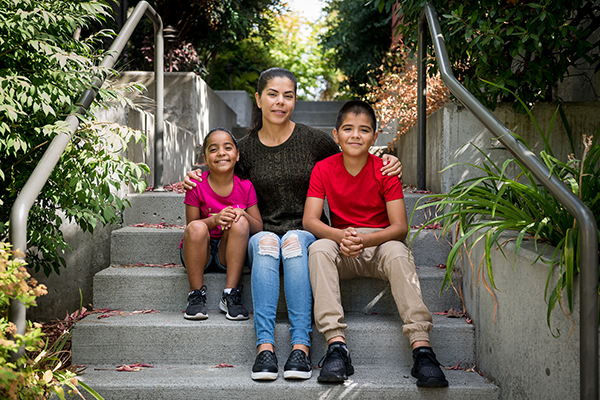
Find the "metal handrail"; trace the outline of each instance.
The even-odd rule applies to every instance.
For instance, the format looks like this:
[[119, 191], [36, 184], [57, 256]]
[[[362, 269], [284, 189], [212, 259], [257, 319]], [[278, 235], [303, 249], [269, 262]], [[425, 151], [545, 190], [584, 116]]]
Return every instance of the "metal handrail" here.
[[[27, 223], [30, 210], [70, 141], [79, 124], [79, 118], [75, 115], [71, 115], [64, 121], [68, 123], [68, 133], [59, 133], [52, 141], [15, 201], [11, 211], [10, 226], [10, 241], [15, 250], [14, 257], [20, 259], [24, 259], [27, 247]], [[146, 14], [152, 21], [154, 26], [155, 60], [155, 82], [156, 104], [155, 127], [155, 169], [154, 173], [155, 187], [162, 184], [163, 148], [162, 144], [163, 136], [164, 76], [164, 48], [162, 20], [156, 11], [145, 1], [140, 1], [107, 52], [100, 66], [101, 68], [112, 68], [142, 17]], [[16, 299], [10, 302], [9, 320], [16, 325], [16, 333], [24, 336], [26, 327], [26, 307]], [[84, 92], [76, 104], [80, 105], [77, 114], [83, 114], [91, 105], [106, 77], [102, 75], [96, 77], [91, 87]], [[22, 348], [10, 356], [14, 362], [24, 353]]]
[[533, 175], [576, 219], [579, 226], [580, 242], [580, 362], [580, 399], [598, 400], [599, 392], [598, 375], [599, 371], [598, 354], [598, 233], [594, 215], [586, 205], [554, 175], [552, 175], [542, 162], [528, 149], [511, 135], [509, 130], [488, 110], [454, 77], [436, 11], [432, 5], [427, 3], [422, 10], [418, 26], [418, 151], [419, 188], [425, 188], [425, 168], [426, 80], [425, 63], [427, 45], [426, 26], [428, 24], [442, 81], [457, 99], [477, 117], [484, 125]]

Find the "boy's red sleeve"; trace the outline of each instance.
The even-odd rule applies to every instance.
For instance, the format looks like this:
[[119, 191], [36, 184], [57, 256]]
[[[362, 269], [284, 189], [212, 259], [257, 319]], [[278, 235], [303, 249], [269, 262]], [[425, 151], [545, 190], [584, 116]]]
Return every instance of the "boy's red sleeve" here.
[[312, 197], [324, 199], [325, 197], [325, 193], [322, 178], [321, 170], [319, 164], [321, 163], [317, 163], [312, 171], [307, 194], [307, 197]]
[[404, 197], [403, 193], [401, 180], [394, 176], [384, 176], [383, 179], [383, 196], [386, 202], [394, 200], [403, 199]]

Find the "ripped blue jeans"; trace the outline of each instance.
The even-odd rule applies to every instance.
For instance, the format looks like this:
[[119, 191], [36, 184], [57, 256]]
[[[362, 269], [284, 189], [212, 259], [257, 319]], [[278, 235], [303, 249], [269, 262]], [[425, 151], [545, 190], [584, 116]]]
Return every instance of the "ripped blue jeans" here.
[[[254, 312], [254, 323], [257, 340], [257, 345], [268, 343], [275, 345], [274, 337], [276, 312], [279, 297], [280, 273], [283, 273], [284, 289], [290, 324], [291, 341], [292, 345], [299, 344], [310, 346], [312, 295], [308, 265], [308, 247], [316, 240], [315, 236], [305, 230], [292, 230], [281, 236], [264, 231], [255, 234], [249, 239], [248, 253], [251, 270], [252, 293]], [[280, 270], [280, 258], [284, 267]]]

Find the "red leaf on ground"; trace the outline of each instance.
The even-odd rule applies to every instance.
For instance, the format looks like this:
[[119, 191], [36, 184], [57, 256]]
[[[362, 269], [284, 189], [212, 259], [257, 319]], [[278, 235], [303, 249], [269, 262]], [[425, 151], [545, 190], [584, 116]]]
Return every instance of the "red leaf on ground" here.
[[456, 365], [452, 367], [443, 367], [447, 370], [463, 370], [463, 368], [459, 366], [459, 361], [457, 361]]
[[234, 368], [234, 366], [230, 364], [222, 363], [219, 364], [213, 367], [214, 368]]

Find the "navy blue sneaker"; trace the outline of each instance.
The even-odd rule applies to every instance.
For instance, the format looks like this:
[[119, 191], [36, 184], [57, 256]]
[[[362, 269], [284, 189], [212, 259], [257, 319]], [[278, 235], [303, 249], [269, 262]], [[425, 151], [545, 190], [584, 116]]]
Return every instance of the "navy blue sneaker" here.
[[230, 294], [223, 293], [219, 306], [220, 310], [226, 313], [226, 318], [232, 320], [247, 320], [249, 317], [249, 312], [244, 306], [241, 301], [241, 292], [244, 286], [240, 285], [236, 288], [232, 288]]
[[188, 299], [186, 311], [183, 317], [187, 319], [200, 320], [207, 319], [208, 315], [206, 309], [206, 286], [204, 285], [199, 289], [194, 290], [188, 294]]
[[431, 388], [448, 386], [448, 383], [437, 359], [431, 347], [422, 346], [413, 350], [414, 365], [411, 371], [412, 376], [418, 379], [417, 384], [418, 387], [427, 387]]
[[332, 342], [329, 346], [326, 354], [319, 364], [321, 371], [317, 382], [332, 383], [343, 383], [348, 377], [354, 373], [354, 369], [351, 363], [349, 352], [344, 342]]

